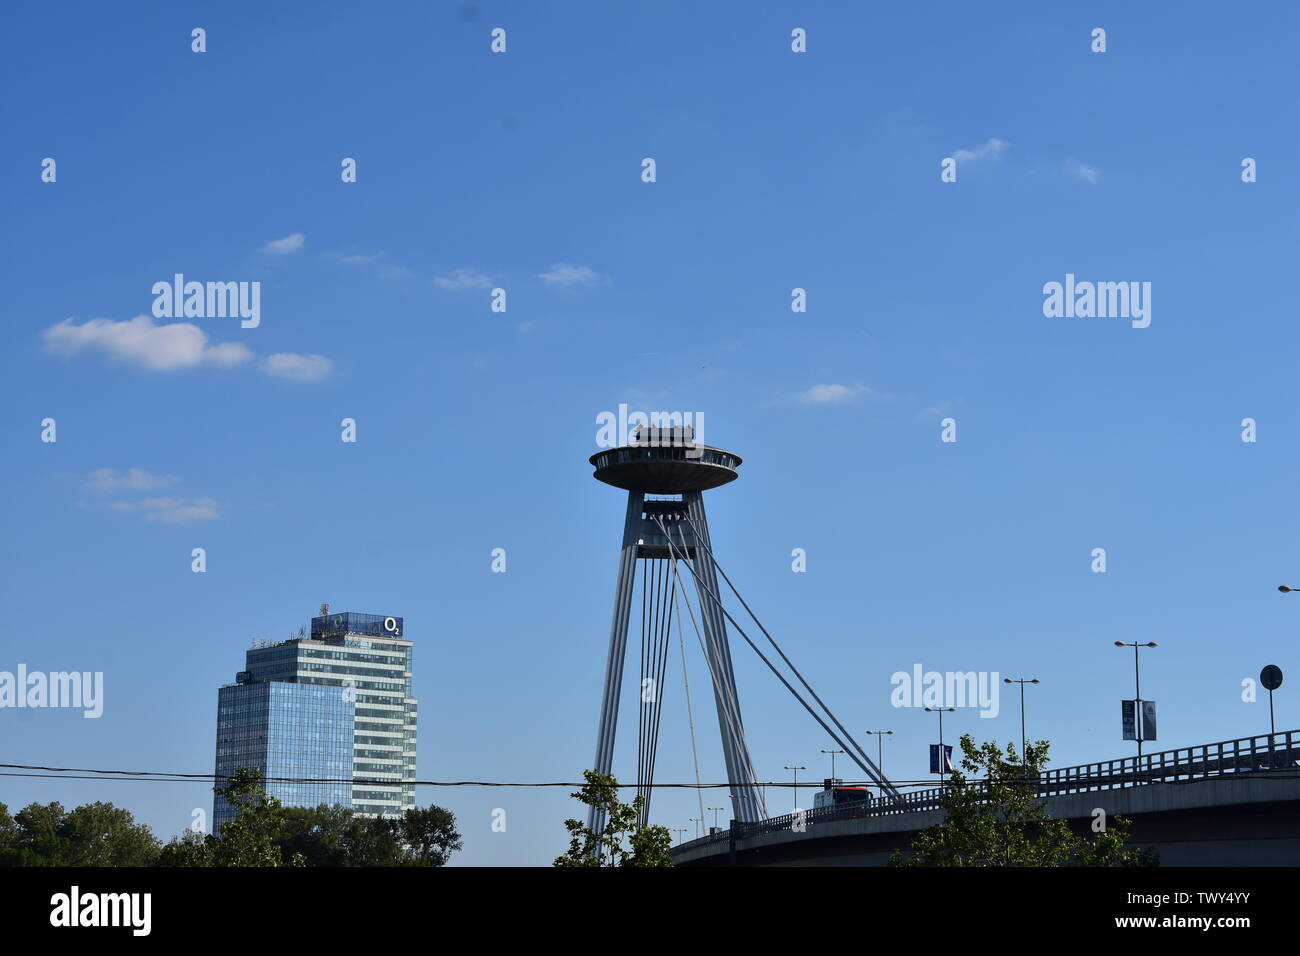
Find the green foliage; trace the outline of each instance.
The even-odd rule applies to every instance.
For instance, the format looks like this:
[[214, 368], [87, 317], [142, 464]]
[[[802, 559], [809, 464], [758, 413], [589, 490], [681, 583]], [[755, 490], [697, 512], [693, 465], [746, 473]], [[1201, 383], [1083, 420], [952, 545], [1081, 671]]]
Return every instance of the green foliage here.
[[[215, 789], [235, 809], [237, 817], [222, 826], [220, 837], [212, 840], [213, 865], [225, 867], [277, 867], [283, 864], [279, 843], [285, 825], [285, 811], [279, 800], [267, 795], [262, 785], [260, 770], [244, 768], [228, 779], [227, 787]], [[289, 865], [306, 865], [300, 855], [289, 860]]]
[[452, 853], [463, 848], [461, 838], [456, 828], [454, 814], [444, 808], [432, 805], [426, 808], [416, 808], [408, 810], [400, 821], [400, 835], [411, 865], [436, 867], [445, 865]]
[[219, 837], [188, 830], [162, 847], [146, 826], [135, 824], [130, 813], [107, 803], [88, 804], [67, 812], [60, 803], [33, 804], [11, 816], [7, 807], [0, 802], [0, 866], [164, 866], [169, 867], [320, 866], [442, 866], [463, 846], [452, 812], [440, 807], [412, 808], [399, 818], [361, 818], [343, 806], [287, 807], [265, 792], [260, 771], [244, 768], [215, 790], [235, 808], [236, 818], [223, 826]]
[[440, 807], [412, 808], [399, 818], [360, 818], [347, 808], [321, 805], [315, 808], [288, 808], [281, 848], [283, 858], [287, 860], [295, 853], [300, 854], [308, 866], [443, 866], [462, 845], [452, 812]]
[[971, 735], [962, 736], [960, 769], [952, 771], [941, 800], [945, 821], [916, 835], [907, 861], [895, 851], [890, 866], [952, 866], [1089, 867], [1155, 865], [1154, 854], [1124, 847], [1130, 822], [1115, 816], [1105, 832], [1082, 836], [1071, 830], [1067, 821], [1048, 817], [1045, 800], [1037, 795], [1036, 781], [1047, 760], [1049, 742], [1038, 741], [1028, 747], [1022, 758], [1009, 743], [1005, 755], [996, 742], [987, 742], [977, 748]]
[[147, 826], [135, 823], [130, 811], [100, 802], [80, 806], [69, 812], [58, 801], [44, 805], [33, 803], [11, 817], [6, 806], [0, 803], [0, 866], [148, 866], [154, 863], [160, 852], [159, 842]]
[[214, 838], [193, 830], [187, 830], [180, 837], [175, 837], [163, 847], [156, 862], [156, 866], [179, 867], [209, 867], [214, 865]]
[[565, 820], [565, 826], [571, 836], [568, 852], [554, 860], [554, 866], [674, 866], [669, 852], [672, 834], [663, 826], [642, 826], [638, 823], [644, 804], [644, 796], [639, 796], [630, 804], [621, 803], [618, 796], [618, 783], [614, 776], [587, 770], [584, 774], [585, 784], [581, 791], [570, 795], [588, 806], [603, 811], [606, 823], [598, 834], [576, 819]]

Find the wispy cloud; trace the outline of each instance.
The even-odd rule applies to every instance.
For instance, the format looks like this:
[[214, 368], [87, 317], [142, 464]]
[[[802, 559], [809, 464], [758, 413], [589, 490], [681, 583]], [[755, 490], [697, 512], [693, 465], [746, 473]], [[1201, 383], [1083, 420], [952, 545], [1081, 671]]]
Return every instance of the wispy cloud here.
[[155, 324], [151, 316], [140, 315], [132, 319], [119, 322], [108, 319], [94, 319], [78, 326], [69, 318], [45, 330], [43, 337], [48, 350], [61, 354], [73, 354], [88, 350], [105, 352], [114, 358], [153, 371], [172, 371], [204, 365], [231, 367], [248, 361], [254, 356], [250, 349], [239, 343], [209, 344], [207, 333], [192, 323]]
[[[147, 520], [165, 524], [178, 524], [215, 519], [218, 515], [218, 502], [212, 497], [187, 498], [183, 497], [149, 497], [137, 500], [120, 499], [108, 502], [103, 506], [115, 511], [141, 513]], [[95, 493], [126, 493], [154, 491], [177, 484], [182, 480], [176, 475], [154, 475], [142, 469], [131, 468], [124, 472], [109, 468], [102, 468], [91, 472], [85, 485], [86, 489]]]
[[327, 378], [333, 370], [333, 362], [325, 356], [311, 354], [277, 353], [268, 356], [261, 361], [260, 368], [266, 375], [298, 382], [316, 382]]
[[217, 518], [218, 501], [210, 497], [194, 498], [160, 497], [143, 499], [139, 501], [116, 501], [109, 504], [112, 510], [142, 512], [147, 520], [167, 524], [180, 524]]
[[1079, 162], [1072, 158], [1068, 158], [1065, 164], [1066, 171], [1076, 179], [1095, 185], [1099, 182], [1100, 172], [1097, 168]]
[[261, 247], [262, 252], [275, 255], [282, 255], [297, 252], [303, 248], [306, 236], [302, 233], [295, 233], [285, 237], [270, 241]]
[[491, 287], [491, 281], [490, 277], [470, 268], [459, 268], [452, 271], [449, 276], [438, 276], [433, 279], [434, 283], [443, 289], [453, 291], [469, 289], [485, 289]]
[[371, 254], [348, 254], [328, 253], [325, 257], [350, 267], [362, 267], [369, 266], [373, 267], [373, 273], [382, 279], [395, 279], [406, 278], [412, 275], [411, 269], [404, 266], [391, 262], [386, 252], [382, 250]]
[[972, 149], [958, 149], [953, 153], [953, 157], [960, 162], [970, 162], [990, 158], [995, 159], [999, 158], [1009, 145], [1007, 142], [992, 136], [987, 142]]
[[820, 384], [813, 386], [797, 396], [798, 401], [807, 404], [834, 404], [846, 402], [858, 395], [870, 390], [864, 386], [851, 386], [840, 384]]
[[608, 277], [603, 276], [587, 266], [581, 266], [570, 263], [557, 263], [552, 265], [548, 271], [538, 274], [538, 278], [542, 279], [548, 286], [557, 287], [564, 287], [580, 285], [593, 286], [608, 283]]
[[111, 468], [102, 468], [91, 472], [85, 485], [87, 490], [98, 493], [111, 492], [127, 492], [156, 490], [176, 484], [182, 480], [176, 475], [154, 475], [142, 469], [132, 468], [123, 473]]
[[336, 256], [341, 263], [351, 265], [360, 265], [377, 263], [386, 258], [386, 253], [381, 251], [370, 255], [363, 254], [343, 255]]

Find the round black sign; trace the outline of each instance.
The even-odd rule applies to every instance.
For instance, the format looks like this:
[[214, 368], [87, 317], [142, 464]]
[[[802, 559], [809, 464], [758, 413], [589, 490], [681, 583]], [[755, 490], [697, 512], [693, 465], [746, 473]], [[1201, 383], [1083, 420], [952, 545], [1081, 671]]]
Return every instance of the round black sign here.
[[1277, 665], [1266, 665], [1260, 673], [1260, 681], [1266, 689], [1275, 690], [1280, 687], [1283, 681], [1283, 672]]

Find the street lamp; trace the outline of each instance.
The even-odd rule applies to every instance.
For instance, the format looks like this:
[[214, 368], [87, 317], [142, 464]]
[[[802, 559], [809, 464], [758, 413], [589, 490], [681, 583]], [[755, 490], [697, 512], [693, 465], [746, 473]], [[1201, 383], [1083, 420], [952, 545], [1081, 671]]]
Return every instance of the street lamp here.
[[[673, 833], [679, 834], [683, 834], [687, 832], [687, 828], [670, 828]], [[677, 838], [680, 843], [681, 839], [680, 836]]]
[[891, 735], [895, 732], [891, 730], [881, 731], [875, 731], [869, 730], [864, 732], [868, 735], [876, 735], [878, 738], [878, 769], [883, 780], [884, 779], [883, 766], [883, 735]]
[[[1148, 642], [1144, 643], [1115, 641], [1115, 647], [1133, 647], [1135, 655], [1135, 731], [1139, 761], [1142, 755], [1142, 715], [1140, 691], [1140, 676], [1138, 652], [1140, 647], [1154, 648], [1160, 645], [1156, 642]], [[1291, 590], [1283, 586], [1287, 590]]]
[[941, 708], [937, 708], [925, 707], [924, 710], [928, 712], [936, 712], [939, 716], [939, 752], [938, 752], [940, 767], [940, 789], [943, 790], [945, 786], [945, 775], [947, 762], [943, 739], [943, 719], [942, 714], [945, 712], [955, 712], [955, 707]]
[[1027, 740], [1025, 726], [1024, 684], [1029, 683], [1036, 684], [1040, 683], [1039, 679], [1018, 679], [1004, 678], [1004, 684], [1018, 683], [1020, 686], [1021, 710], [1022, 738], [1022, 764], [1027, 758]]
[[838, 754], [843, 754], [847, 751], [842, 750], [828, 749], [821, 749], [820, 752], [824, 754], [830, 754], [832, 759], [832, 780], [836, 779], [835, 770], [835, 756]]
[[714, 830], [718, 829], [718, 818], [717, 813], [725, 808], [714, 808], [706, 808], [706, 810], [712, 810], [715, 814], [715, 823]]
[[806, 766], [792, 766], [786, 765], [783, 768], [794, 772], [794, 810], [798, 812], [797, 785], [797, 774], [799, 770], [806, 770]]
[[697, 838], [701, 835], [700, 830], [700, 825], [704, 821], [700, 818], [689, 818], [690, 822], [696, 824], [696, 828]]

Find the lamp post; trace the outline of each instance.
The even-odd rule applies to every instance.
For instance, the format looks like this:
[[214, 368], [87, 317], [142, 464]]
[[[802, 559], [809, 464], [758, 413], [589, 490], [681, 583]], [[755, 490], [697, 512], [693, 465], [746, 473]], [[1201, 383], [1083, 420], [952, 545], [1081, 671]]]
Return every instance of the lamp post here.
[[1017, 683], [1020, 685], [1021, 718], [1022, 730], [1022, 764], [1027, 760], [1027, 741], [1025, 721], [1025, 708], [1024, 685], [1028, 683], [1036, 684], [1040, 683], [1040, 679], [1018, 679], [1004, 678], [1004, 683], [1008, 684]]
[[794, 766], [786, 765], [783, 768], [794, 772], [794, 810], [798, 811], [797, 786], [797, 775], [799, 770], [806, 770], [806, 766]]
[[825, 749], [821, 749], [820, 753], [831, 755], [832, 769], [832, 780], [836, 779], [835, 770], [835, 756], [838, 754], [844, 754], [845, 750]]
[[925, 711], [938, 713], [939, 717], [939, 741], [940, 789], [943, 790], [945, 786], [945, 777], [947, 762], [943, 739], [943, 713], [948, 712], [955, 712], [955, 707], [941, 708], [924, 707]]
[[692, 823], [696, 824], [696, 828], [697, 838], [702, 834], [700, 832], [701, 828], [700, 826], [704, 821], [700, 818], [689, 818]]
[[1143, 718], [1141, 705], [1140, 688], [1139, 648], [1143, 647], [1152, 648], [1159, 646], [1156, 641], [1147, 643], [1114, 641], [1115, 647], [1133, 647], [1135, 656], [1135, 733], [1139, 763], [1142, 755], [1142, 728]]
[[884, 778], [883, 767], [883, 735], [893, 735], [893, 730], [879, 731], [875, 731], [869, 730], [864, 732], [868, 735], [876, 735], [878, 738], [878, 769], [882, 778]]
[[718, 812], [725, 808], [710, 807], [705, 809], [715, 812], [715, 821], [714, 830], [718, 829]]

